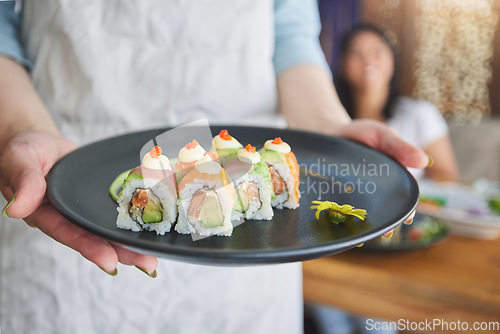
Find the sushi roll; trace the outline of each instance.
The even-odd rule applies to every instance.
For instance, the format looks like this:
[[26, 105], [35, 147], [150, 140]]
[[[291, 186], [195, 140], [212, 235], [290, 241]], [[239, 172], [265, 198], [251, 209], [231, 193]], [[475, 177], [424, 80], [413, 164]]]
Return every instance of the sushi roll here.
[[179, 152], [177, 161], [175, 165], [176, 169], [176, 174], [178, 183], [194, 166], [196, 162], [204, 157], [204, 155], [206, 152], [196, 140], [195, 140], [185, 145]]
[[176, 203], [177, 199], [176, 182], [175, 176], [171, 169], [169, 160], [165, 155], [161, 154], [162, 150], [159, 146], [155, 146], [152, 150], [145, 155], [140, 166], [132, 170], [124, 182], [118, 200], [119, 207], [118, 208], [117, 227], [134, 231], [140, 231], [144, 230], [155, 231], [158, 235], [162, 235], [169, 231], [177, 216], [177, 208]]
[[273, 210], [271, 206], [271, 198], [273, 190], [269, 170], [267, 165], [253, 146], [247, 145], [244, 149], [240, 149], [235, 158], [226, 160], [223, 165], [233, 184], [236, 190], [236, 198], [233, 216], [242, 216], [247, 219], [262, 220], [270, 220], [273, 216]]
[[243, 145], [237, 140], [229, 134], [227, 130], [221, 130], [219, 134], [214, 137], [212, 141], [212, 146], [210, 152], [217, 154], [221, 162], [225, 161], [227, 157], [236, 156], [239, 151], [243, 149]]
[[179, 215], [175, 230], [180, 233], [185, 234], [196, 233], [202, 236], [218, 235], [223, 236], [229, 236], [232, 234], [233, 226], [231, 222], [231, 216], [235, 199], [235, 190], [222, 166], [217, 161], [217, 157], [213, 154], [209, 153], [205, 153], [204, 157], [196, 162], [194, 168], [189, 171], [181, 180], [179, 184], [179, 194], [178, 205]]
[[289, 145], [279, 137], [266, 141], [263, 149], [259, 151], [262, 158], [267, 164], [270, 175], [273, 188], [273, 192], [271, 204], [278, 209], [285, 208], [295, 209], [299, 206], [300, 192], [299, 193], [300, 177], [298, 164], [296, 158]]

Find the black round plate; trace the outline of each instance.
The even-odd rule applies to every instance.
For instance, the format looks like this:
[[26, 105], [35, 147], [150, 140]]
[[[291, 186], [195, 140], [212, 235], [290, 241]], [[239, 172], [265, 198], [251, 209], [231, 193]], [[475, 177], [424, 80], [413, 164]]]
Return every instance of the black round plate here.
[[[235, 228], [231, 237], [211, 237], [195, 241], [188, 235], [181, 235], [173, 231], [162, 236], [145, 231], [139, 233], [116, 228], [117, 205], [108, 194], [110, 183], [122, 172], [140, 164], [139, 153], [143, 145], [169, 129], [160, 129], [133, 133], [105, 140], [85, 146], [69, 154], [56, 163], [48, 176], [48, 197], [59, 212], [72, 222], [95, 234], [123, 245], [139, 252], [186, 262], [210, 265], [230, 265], [241, 266], [302, 261], [329, 255], [343, 251], [381, 235], [400, 224], [414, 209], [418, 200], [419, 192], [417, 183], [407, 170], [388, 156], [349, 140], [294, 130], [237, 126], [211, 126], [213, 135], [225, 128], [244, 145], [248, 143], [260, 148], [266, 140], [279, 136], [291, 145], [301, 167], [301, 205], [297, 210], [275, 209], [274, 219], [267, 221], [247, 221]], [[350, 204], [357, 208], [367, 209], [367, 220], [349, 219], [344, 223], [336, 225], [330, 222], [326, 213], [321, 216], [319, 221], [315, 219], [315, 211], [310, 209], [311, 201], [320, 199], [334, 201], [340, 204]]]

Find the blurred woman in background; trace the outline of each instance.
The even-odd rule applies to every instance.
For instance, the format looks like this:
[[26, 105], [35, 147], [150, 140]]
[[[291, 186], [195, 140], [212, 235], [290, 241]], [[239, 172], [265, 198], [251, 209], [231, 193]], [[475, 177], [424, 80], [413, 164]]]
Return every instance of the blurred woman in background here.
[[398, 91], [397, 76], [397, 59], [394, 46], [384, 32], [377, 27], [369, 24], [362, 24], [355, 27], [344, 38], [341, 45], [340, 56], [341, 62], [335, 78], [335, 86], [342, 103], [352, 118], [374, 119], [385, 122], [398, 132], [405, 140], [422, 149], [435, 160], [433, 166], [422, 170], [409, 169], [417, 179], [424, 176], [440, 181], [456, 181], [459, 177], [458, 169], [449, 136], [447, 124], [438, 109], [432, 103], [422, 100], [417, 100], [400, 95]]
[[[369, 24], [361, 24], [354, 27], [342, 40], [340, 52], [340, 65], [335, 76], [335, 86], [341, 102], [353, 119], [373, 119], [387, 123], [407, 141], [425, 151], [430, 157], [435, 158], [432, 166], [422, 170], [408, 168], [417, 180], [427, 176], [437, 181], [457, 181], [459, 177], [458, 169], [448, 132], [448, 126], [436, 106], [424, 100], [416, 100], [399, 94], [397, 80], [397, 59], [394, 45], [383, 31], [377, 27]], [[306, 319], [311, 319], [315, 327], [312, 332], [320, 334], [333, 334], [370, 333], [366, 328], [366, 319], [345, 313], [343, 311], [316, 305], [305, 305]], [[377, 334], [395, 334], [396, 330], [377, 331]], [[378, 238], [387, 243], [388, 239]]]

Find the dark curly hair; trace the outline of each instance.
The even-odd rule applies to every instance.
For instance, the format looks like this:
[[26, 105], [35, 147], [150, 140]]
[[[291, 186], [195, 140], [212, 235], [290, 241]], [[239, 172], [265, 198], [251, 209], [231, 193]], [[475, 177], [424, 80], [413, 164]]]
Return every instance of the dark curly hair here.
[[[393, 106], [400, 95], [396, 75], [398, 67], [398, 62], [395, 47], [384, 31], [378, 27], [374, 25], [366, 23], [362, 23], [353, 27], [351, 31], [344, 36], [341, 43], [340, 52], [340, 62], [342, 63], [347, 51], [354, 38], [359, 34], [363, 32], [372, 32], [382, 38], [382, 39], [390, 49], [393, 55], [394, 61], [394, 72], [390, 82], [389, 96], [383, 111], [383, 115], [385, 119], [390, 119], [392, 116]], [[341, 66], [337, 66], [337, 71], [334, 82], [339, 97], [346, 110], [352, 118], [356, 118], [351, 88], [341, 70]]]

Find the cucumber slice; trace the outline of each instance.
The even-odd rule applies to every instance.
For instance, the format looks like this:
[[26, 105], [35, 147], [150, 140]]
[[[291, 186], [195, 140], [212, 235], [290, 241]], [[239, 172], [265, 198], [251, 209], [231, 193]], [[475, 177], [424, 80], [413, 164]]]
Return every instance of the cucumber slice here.
[[118, 200], [119, 194], [121, 190], [122, 186], [123, 183], [129, 174], [131, 170], [131, 169], [128, 170], [123, 172], [119, 174], [116, 178], [111, 184], [109, 188], [109, 193], [112, 198], [115, 202]]

